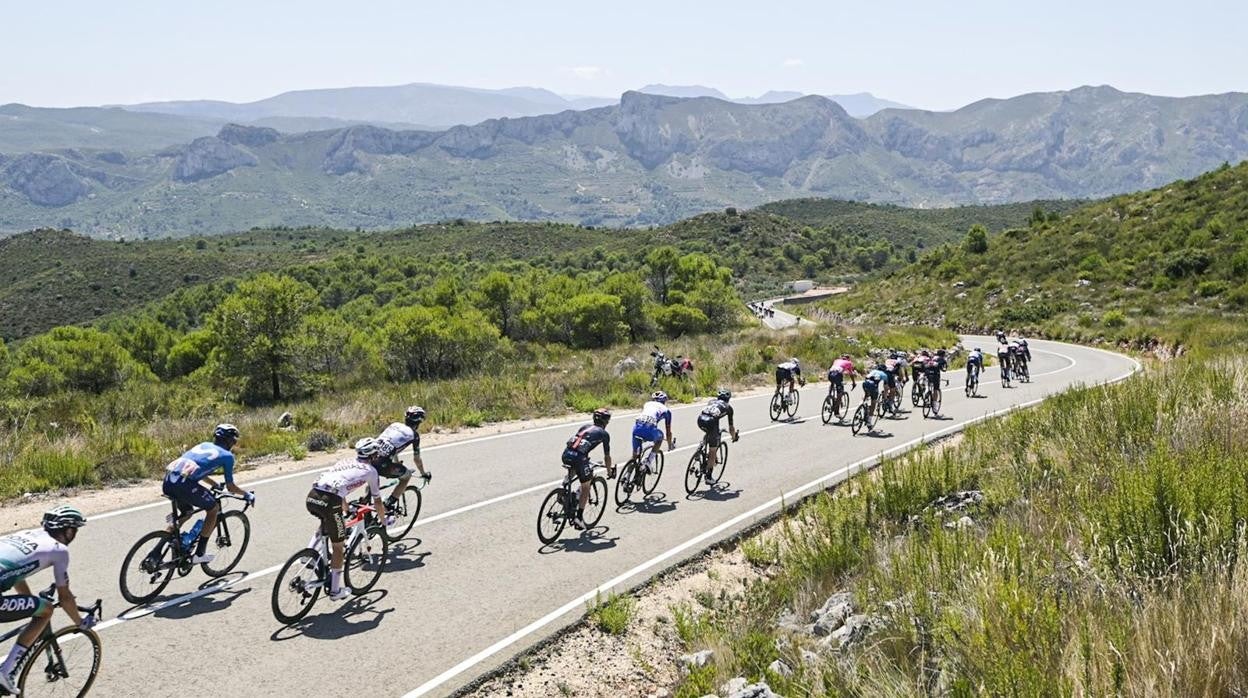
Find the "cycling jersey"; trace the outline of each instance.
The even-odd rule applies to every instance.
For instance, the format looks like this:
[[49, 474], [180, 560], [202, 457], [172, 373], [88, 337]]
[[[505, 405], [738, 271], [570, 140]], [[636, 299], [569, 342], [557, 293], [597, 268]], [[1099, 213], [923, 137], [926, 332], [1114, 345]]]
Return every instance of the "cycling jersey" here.
[[566, 443], [566, 449], [577, 453], [586, 458], [589, 453], [601, 443], [604, 455], [610, 457], [609, 447], [610, 441], [610, 435], [605, 428], [590, 424], [581, 427], [573, 437]]
[[884, 382], [885, 383], [892, 384], [893, 380], [893, 376], [886, 371], [878, 369], [873, 369], [866, 375], [866, 380], [876, 383]]
[[800, 365], [792, 361], [787, 361], [777, 365], [777, 369], [785, 371], [795, 375], [801, 375], [801, 369]]
[[672, 415], [670, 409], [664, 404], [660, 402], [651, 400], [645, 403], [640, 413], [634, 422], [639, 425], [643, 424], [653, 426], [662, 423], [670, 427]]
[[12, 588], [19, 582], [48, 567], [53, 569], [54, 581], [59, 586], [66, 586], [68, 582], [69, 553], [67, 546], [53, 538], [45, 530], [38, 529], [8, 535], [0, 538], [0, 592], [5, 592]]
[[940, 357], [933, 357], [924, 365], [924, 371], [929, 379], [939, 379], [941, 373], [947, 366], [945, 359]]
[[209, 476], [218, 470], [223, 470], [225, 482], [231, 485], [234, 481], [233, 472], [236, 457], [228, 450], [210, 442], [203, 442], [187, 451], [168, 465], [166, 469], [166, 480], [173, 482], [186, 481], [195, 482]]
[[378, 496], [380, 491], [379, 473], [370, 463], [356, 459], [345, 459], [337, 463], [319, 477], [313, 486], [314, 490], [333, 494], [346, 500], [350, 492], [367, 483], [369, 496]]
[[701, 421], [701, 417], [707, 417], [717, 421], [723, 417], [733, 415], [734, 409], [731, 405], [717, 398], [712, 398], [707, 404], [701, 412], [698, 420]]
[[391, 424], [378, 435], [377, 441], [380, 442], [382, 454], [387, 457], [397, 454], [410, 445], [414, 454], [419, 456], [420, 434], [402, 422], [396, 422]]
[[854, 365], [851, 360], [843, 359], [835, 359], [832, 364], [834, 368], [838, 368], [842, 374], [854, 374]]
[[1008, 346], [1005, 344], [1001, 344], [998, 346], [997, 357], [1004, 357], [1008, 356], [1010, 352]]
[[973, 351], [968, 355], [967, 362], [968, 372], [971, 366], [983, 367], [983, 357], [982, 352]]

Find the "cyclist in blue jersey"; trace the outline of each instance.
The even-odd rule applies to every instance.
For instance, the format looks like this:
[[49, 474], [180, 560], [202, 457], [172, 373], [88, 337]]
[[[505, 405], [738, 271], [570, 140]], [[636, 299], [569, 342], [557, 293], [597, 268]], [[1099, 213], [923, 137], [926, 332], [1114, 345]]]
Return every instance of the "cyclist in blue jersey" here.
[[[664, 391], [656, 391], [651, 395], [651, 400], [645, 403], [634, 424], [632, 435], [633, 455], [634, 459], [639, 457], [643, 448], [650, 444], [659, 449], [665, 435], [669, 451], [674, 447], [674, 441], [671, 428], [672, 412], [666, 405], [668, 397]], [[653, 449], [648, 449], [647, 455], [642, 467], [645, 473], [649, 473], [653, 458]]]
[[891, 387], [895, 387], [895, 378], [893, 374], [888, 371], [883, 363], [878, 363], [872, 370], [868, 372], [863, 382], [863, 386], [864, 396], [870, 399], [871, 403], [870, 409], [874, 410], [880, 395], [879, 389], [881, 384]]
[[[210, 476], [219, 470], [222, 472], [226, 488], [232, 493], [243, 497], [248, 502], [255, 502], [254, 493], [242, 490], [234, 482], [235, 457], [232, 451], [240, 436], [238, 428], [231, 424], [220, 424], [215, 428], [212, 442], [203, 442], [190, 449], [168, 465], [161, 491], [178, 505], [180, 518], [167, 529], [171, 532], [198, 510], [206, 510], [206, 516], [191, 564], [210, 562], [214, 556], [206, 552], [209, 539], [214, 530], [220, 506], [209, 488], [216, 489], [218, 485]], [[157, 548], [152, 555], [160, 554]]]

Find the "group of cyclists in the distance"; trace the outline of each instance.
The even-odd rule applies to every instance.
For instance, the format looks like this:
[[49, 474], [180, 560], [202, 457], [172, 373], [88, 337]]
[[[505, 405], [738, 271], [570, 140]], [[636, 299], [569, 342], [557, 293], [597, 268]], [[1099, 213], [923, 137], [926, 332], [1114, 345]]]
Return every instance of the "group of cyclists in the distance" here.
[[[11, 675], [50, 619], [52, 608], [47, 599], [33, 594], [25, 579], [50, 566], [54, 573], [58, 603], [79, 626], [89, 629], [98, 619], [80, 612], [68, 583], [69, 547], [87, 518], [73, 506], [59, 506], [43, 514], [41, 529], [0, 537], [0, 624], [31, 619], [0, 666], [0, 688], [16, 695]], [[364, 487], [381, 521], [393, 524], [381, 495], [379, 477], [399, 479], [394, 492], [402, 492], [416, 471], [398, 462], [400, 453], [410, 448], [413, 465], [427, 483], [433, 477], [421, 459], [419, 428], [427, 416], [423, 407], [410, 406], [400, 422], [391, 423], [376, 436], [361, 439], [354, 443], [354, 455], [338, 462], [317, 476], [306, 497], [306, 507], [332, 545], [329, 597], [338, 601], [350, 595], [342, 583], [344, 522], [351, 493]], [[235, 449], [241, 433], [233, 424], [218, 424], [211, 439], [193, 447], [166, 466], [161, 493], [176, 503], [181, 518], [167, 521], [171, 532], [200, 511], [207, 515], [194, 545], [190, 564], [201, 564], [213, 560], [206, 548], [221, 506], [213, 493], [225, 488], [253, 503], [256, 494], [242, 490], [234, 483]], [[896, 351], [860, 370], [847, 353], [834, 360], [827, 372], [830, 394], [843, 393], [846, 377], [855, 389], [861, 376], [864, 397], [875, 402], [911, 378], [937, 385], [948, 368], [947, 351], [941, 349], [910, 354]], [[609, 477], [615, 477], [607, 428], [613, 413], [601, 407], [566, 441], [560, 462], [572, 470], [580, 484], [578, 516], [571, 523], [577, 529], [587, 528], [581, 516], [590, 492], [593, 469], [589, 454], [600, 445]], [[665, 441], [669, 451], [675, 447], [667, 394], [661, 390], [653, 392], [635, 419], [631, 435], [633, 458], [640, 459], [639, 467], [648, 468]], [[731, 390], [721, 387], [700, 411], [696, 422], [708, 447], [705, 478], [711, 485], [723, 433], [737, 441]], [[1014, 371], [1024, 370], [1031, 357], [1026, 340], [996, 332], [1003, 382]], [[775, 366], [776, 394], [805, 385], [800, 359], [793, 357]], [[983, 352], [976, 346], [967, 357], [966, 374], [977, 376], [984, 366]], [[217, 484], [212, 477], [220, 473], [224, 483]], [[720, 425], [726, 418], [728, 430]]]

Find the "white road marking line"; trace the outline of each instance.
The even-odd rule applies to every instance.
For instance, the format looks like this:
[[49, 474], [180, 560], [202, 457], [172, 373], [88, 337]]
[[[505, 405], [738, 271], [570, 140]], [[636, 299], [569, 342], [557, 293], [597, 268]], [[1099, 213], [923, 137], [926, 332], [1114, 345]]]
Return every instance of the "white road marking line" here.
[[[438, 688], [442, 684], [523, 638], [601, 594], [610, 591], [627, 580], [755, 516], [794, 498], [803, 492], [814, 487], [917, 445], [937, 439], [993, 417], [1042, 403], [1048, 397], [1043, 397], [991, 412], [890, 448], [873, 457], [867, 458], [823, 476], [730, 519], [642, 563], [570, 601], [455, 665], [406, 694], [403, 698], [419, 698]], [[1100, 384], [1106, 385], [1124, 380], [1140, 370], [1140, 363], [1132, 359], [1134, 367], [1126, 374]]]

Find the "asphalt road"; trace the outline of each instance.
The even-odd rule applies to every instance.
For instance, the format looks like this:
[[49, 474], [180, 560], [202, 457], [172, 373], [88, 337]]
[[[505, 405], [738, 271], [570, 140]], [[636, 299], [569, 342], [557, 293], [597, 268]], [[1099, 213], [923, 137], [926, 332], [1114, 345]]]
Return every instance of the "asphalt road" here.
[[[256, 487], [260, 505], [250, 512], [253, 540], [237, 573], [210, 587], [200, 570], [173, 581], [162, 598], [146, 608], [132, 609], [119, 595], [117, 577], [123, 554], [142, 534], [159, 526], [167, 509], [154, 485], [152, 507], [96, 516], [72, 547], [72, 583], [81, 601], [103, 596], [108, 620], [100, 625], [105, 657], [94, 695], [321, 694], [445, 695], [578, 617], [598, 588], [628, 588], [775, 510], [780, 502], [849, 477], [883, 452], [900, 450], [938, 432], [948, 432], [991, 413], [1032, 402], [1076, 384], [1123, 378], [1137, 366], [1129, 358], [1084, 347], [1033, 341], [1032, 383], [1003, 390], [993, 366], [984, 373], [980, 399], [968, 399], [961, 393], [962, 374], [954, 373], [944, 395], [944, 419], [926, 421], [917, 410], [898, 420], [882, 420], [878, 435], [853, 437], [847, 426], [823, 425], [818, 415], [826, 384], [807, 386], [795, 422], [772, 423], [767, 415], [768, 394], [734, 400], [741, 441], [732, 445], [725, 480], [716, 490], [685, 498], [683, 470], [698, 437], [695, 406], [676, 407], [673, 420], [678, 443], [652, 501], [638, 508], [617, 511], [612, 501], [598, 528], [584, 536], [569, 528], [554, 546], [541, 546], [534, 525], [540, 501], [562, 476], [557, 457], [575, 422], [427, 448], [423, 457], [436, 476], [425, 492], [423, 513], [409, 540], [398, 545], [390, 569], [371, 593], [340, 604], [319, 599], [309, 618], [294, 627], [281, 627], [270, 613], [270, 595], [277, 568], [308, 540], [316, 522], [304, 509], [304, 497], [316, 473], [305, 472], [270, 480]], [[618, 462], [627, 457], [632, 418], [621, 415], [610, 426]], [[988, 348], [990, 338], [967, 338]]]

